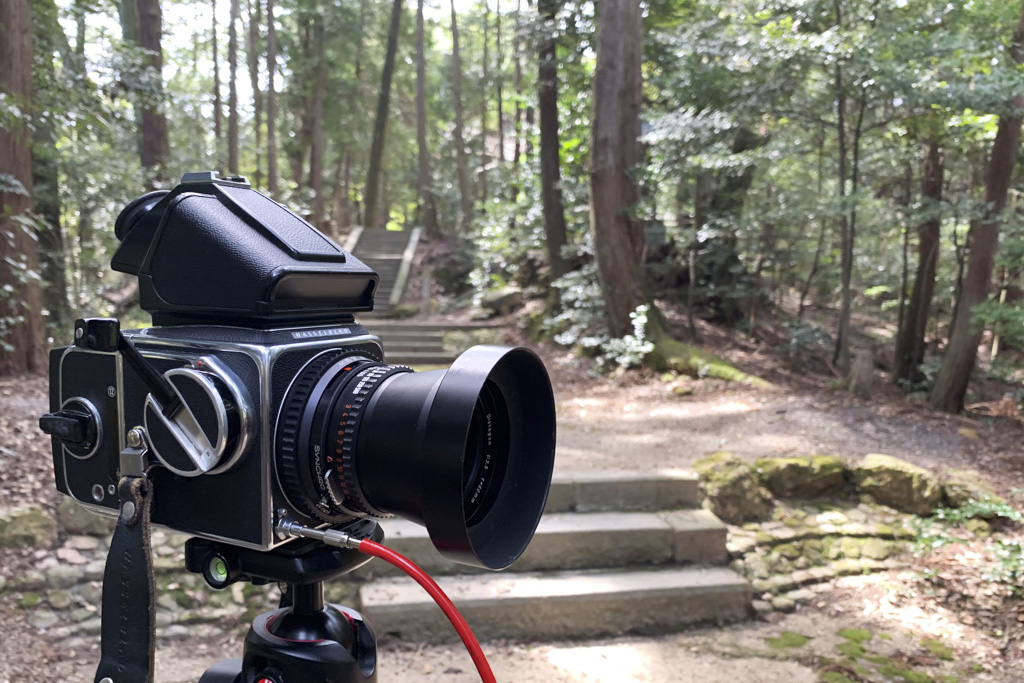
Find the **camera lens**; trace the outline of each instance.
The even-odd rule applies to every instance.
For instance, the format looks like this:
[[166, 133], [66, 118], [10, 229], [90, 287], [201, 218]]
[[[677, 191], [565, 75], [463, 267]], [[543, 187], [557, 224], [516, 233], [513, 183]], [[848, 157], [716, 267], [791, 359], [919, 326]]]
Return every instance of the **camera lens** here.
[[554, 458], [554, 403], [550, 382], [540, 359], [528, 349], [478, 346], [461, 355], [449, 369], [416, 373], [407, 367], [385, 365], [368, 357], [335, 350], [317, 356], [302, 369], [287, 393], [278, 422], [277, 447], [278, 478], [289, 501], [298, 512], [318, 522], [342, 522], [357, 516], [399, 515], [426, 526], [438, 551], [456, 561], [494, 569], [507, 567], [522, 553], [534, 533], [545, 504]]

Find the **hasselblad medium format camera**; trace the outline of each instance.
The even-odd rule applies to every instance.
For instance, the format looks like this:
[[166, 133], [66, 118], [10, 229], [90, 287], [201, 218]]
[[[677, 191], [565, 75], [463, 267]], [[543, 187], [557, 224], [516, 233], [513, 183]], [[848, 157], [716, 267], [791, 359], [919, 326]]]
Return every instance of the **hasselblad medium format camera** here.
[[368, 535], [378, 519], [394, 514], [426, 526], [437, 549], [451, 560], [494, 569], [507, 567], [525, 550], [543, 511], [553, 467], [555, 420], [551, 384], [540, 358], [527, 349], [476, 345], [461, 355], [448, 370], [417, 371], [387, 364], [380, 340], [355, 321], [354, 314], [371, 311], [378, 278], [375, 272], [286, 208], [251, 188], [244, 178], [192, 172], [175, 189], [149, 193], [131, 202], [118, 217], [114, 228], [121, 243], [112, 260], [113, 269], [138, 276], [140, 306], [152, 315], [154, 327], [121, 331], [117, 320], [97, 318], [77, 320], [73, 343], [50, 354], [50, 411], [40, 423], [51, 436], [57, 489], [90, 508], [117, 513], [119, 477], [145, 474], [152, 486], [152, 522], [215, 542], [256, 551], [274, 551], [293, 541], [276, 531], [284, 518], [311, 527]]

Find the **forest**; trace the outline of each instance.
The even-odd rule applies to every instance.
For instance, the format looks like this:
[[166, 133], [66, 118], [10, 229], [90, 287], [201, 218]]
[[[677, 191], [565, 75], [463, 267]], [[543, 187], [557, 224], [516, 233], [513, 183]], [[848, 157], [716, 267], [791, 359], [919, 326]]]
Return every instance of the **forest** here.
[[[1017, 207], [1024, 96], [1024, 9], [1019, 2], [920, 0], [473, 0], [2, 0], [0, 18], [0, 377], [44, 372], [47, 344], [66, 344], [72, 321], [84, 312], [149, 324], [135, 306], [134, 283], [107, 268], [117, 242], [111, 225], [123, 205], [150, 188], [170, 188], [184, 172], [212, 169], [239, 175], [338, 240], [357, 226], [379, 230], [421, 226], [438, 254], [434, 272], [449, 307], [469, 307], [487, 292], [515, 283], [542, 301], [530, 331], [599, 361], [598, 368], [638, 367], [755, 381], [702, 348], [694, 317], [756, 337], [767, 318], [782, 322], [794, 346], [816, 345], [837, 377], [854, 380], [863, 363], [946, 413], [962, 411], [978, 374], [1018, 381], [1024, 342], [1024, 223]], [[895, 329], [884, 350], [862, 348], [864, 327]]]

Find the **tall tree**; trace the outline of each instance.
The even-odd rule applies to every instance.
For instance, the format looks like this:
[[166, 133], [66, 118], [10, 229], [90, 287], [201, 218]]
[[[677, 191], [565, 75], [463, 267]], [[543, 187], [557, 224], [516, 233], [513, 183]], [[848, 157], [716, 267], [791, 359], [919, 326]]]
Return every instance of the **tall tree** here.
[[149, 98], [142, 108], [141, 117], [141, 163], [146, 172], [147, 185], [151, 190], [157, 186], [165, 171], [165, 166], [170, 156], [167, 121], [163, 111], [163, 56], [161, 44], [162, 28], [162, 18], [159, 0], [137, 0], [137, 7], [139, 23], [138, 43], [147, 53], [147, 66], [154, 71], [155, 95]]
[[[561, 249], [567, 242], [561, 187], [558, 106], [557, 25], [558, 0], [539, 0], [538, 5], [543, 25], [538, 47], [538, 107], [540, 115], [540, 149], [541, 191], [547, 252], [552, 278], [557, 278], [566, 273], [567, 267]], [[597, 112], [595, 103], [595, 126]]]
[[457, 17], [455, 9], [455, 0], [451, 0], [451, 28], [453, 47], [453, 72], [452, 77], [455, 117], [454, 126], [454, 133], [456, 152], [456, 161], [460, 201], [460, 210], [459, 231], [464, 235], [468, 234], [472, 216], [473, 202], [469, 183], [464, 134], [464, 125], [461, 78], [462, 74]]
[[[394, 0], [392, 10], [384, 66], [382, 74], [372, 141], [365, 195], [365, 227], [370, 228], [376, 227], [377, 219], [376, 211], [388, 113], [392, 80], [396, 55], [402, 7], [402, 0]], [[385, 223], [388, 216], [384, 216]]]
[[427, 142], [425, 54], [424, 37], [424, 0], [417, 0], [416, 34], [416, 91], [417, 113], [418, 177], [418, 187], [420, 202], [420, 215], [427, 233], [432, 236], [439, 236], [437, 216], [433, 193]]
[[42, 314], [42, 296], [36, 272], [38, 266], [34, 230], [26, 223], [31, 207], [32, 180], [31, 139], [28, 114], [31, 110], [33, 58], [31, 0], [4, 0], [0, 5], [0, 94], [23, 113], [19, 116], [6, 116], [0, 126], [0, 249], [5, 256], [0, 261], [0, 376], [42, 372], [45, 368], [45, 338]]
[[267, 0], [267, 67], [268, 77], [267, 100], [267, 185], [270, 196], [276, 198], [278, 191], [277, 147], [276, 75], [277, 65], [277, 54], [276, 27], [274, 13], [274, 0]]
[[940, 141], [936, 135], [928, 143], [923, 165], [921, 186], [924, 217], [917, 227], [918, 241], [918, 261], [910, 296], [897, 340], [893, 376], [895, 381], [915, 382], [918, 378], [918, 369], [923, 360], [925, 338], [934, 289], [940, 243], [941, 209], [943, 187], [944, 161]]
[[[1016, 94], [1009, 104], [1009, 109], [1000, 116], [996, 136], [992, 145], [985, 186], [985, 214], [971, 223], [968, 236], [967, 272], [963, 281], [961, 296], [945, 353], [929, 399], [934, 408], [953, 413], [962, 411], [971, 374], [975, 365], [982, 331], [973, 321], [974, 308], [988, 297], [999, 238], [1001, 215], [1007, 201], [1008, 192], [1016, 164], [1024, 114], [1024, 94]], [[1022, 3], [1019, 19], [1010, 47], [1009, 53], [1014, 64], [1024, 64], [1024, 3]]]
[[50, 334], [57, 338], [63, 338], [70, 329], [71, 315], [67, 279], [65, 238], [61, 218], [59, 151], [55, 118], [59, 109], [59, 101], [63, 94], [57, 84], [56, 55], [73, 69], [78, 56], [73, 56], [65, 34], [58, 20], [58, 9], [54, 0], [33, 0], [33, 39], [36, 61], [33, 93], [36, 104], [32, 111], [33, 138], [32, 155], [32, 177], [34, 210], [41, 220], [38, 232], [38, 255], [43, 283], [43, 303], [48, 313], [47, 322]]
[[222, 128], [222, 107], [220, 70], [218, 50], [217, 5], [217, 0], [211, 0], [212, 14], [211, 40], [213, 67], [213, 88], [214, 124], [216, 152], [215, 156], [220, 164], [220, 149], [223, 135]]
[[326, 73], [324, 35], [324, 17], [318, 13], [314, 20], [314, 52], [316, 61], [314, 70], [315, 76], [314, 82], [312, 112], [312, 143], [310, 155], [310, 184], [313, 192], [312, 221], [314, 226], [321, 229], [325, 228], [324, 209], [323, 163], [324, 151], [324, 92]]
[[230, 0], [229, 47], [229, 90], [228, 113], [228, 169], [231, 174], [239, 174], [239, 125], [237, 83], [238, 51], [237, 25], [240, 17], [240, 11], [239, 0]]
[[505, 140], [503, 94], [504, 70], [504, 56], [502, 44], [502, 17], [500, 0], [497, 0], [495, 25], [496, 29], [495, 47], [496, 57], [496, 98], [498, 142], [499, 162], [505, 162]]
[[262, 127], [263, 99], [259, 81], [260, 47], [259, 29], [262, 19], [262, 0], [247, 0], [248, 12], [247, 54], [251, 88], [253, 93], [254, 116], [253, 123], [255, 140], [254, 144], [255, 160], [255, 187], [262, 187], [262, 147], [261, 143]]
[[640, 9], [637, 0], [603, 0], [598, 17], [597, 58], [594, 87], [590, 183], [590, 224], [593, 235], [597, 268], [611, 334], [620, 337], [632, 332], [631, 314], [640, 306], [648, 303], [638, 253], [643, 247], [643, 232], [636, 230], [629, 213], [630, 199], [639, 195], [626, 163], [639, 157], [639, 152], [628, 149], [638, 145], [640, 88], [639, 53], [641, 48]]
[[485, 205], [488, 200], [487, 174], [488, 158], [487, 140], [488, 134], [488, 106], [489, 72], [489, 0], [483, 0], [482, 31], [483, 48], [480, 91], [481, 95], [480, 102], [480, 125], [481, 129], [480, 142], [480, 173], [479, 186], [481, 203]]

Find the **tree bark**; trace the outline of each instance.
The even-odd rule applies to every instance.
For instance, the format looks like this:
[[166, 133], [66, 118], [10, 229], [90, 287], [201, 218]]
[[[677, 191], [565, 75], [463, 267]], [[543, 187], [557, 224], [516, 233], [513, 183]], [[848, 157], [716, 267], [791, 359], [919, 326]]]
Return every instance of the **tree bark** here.
[[146, 174], [146, 182], [148, 189], [152, 190], [159, 186], [169, 157], [169, 144], [167, 122], [163, 110], [163, 79], [162, 74], [163, 58], [161, 45], [162, 27], [162, 18], [159, 0], [137, 0], [137, 7], [139, 22], [139, 45], [148, 52], [148, 66], [155, 71], [157, 87], [155, 102], [149, 102], [142, 108], [141, 119], [142, 144], [141, 149], [141, 162]]
[[540, 117], [540, 159], [542, 203], [547, 253], [553, 280], [567, 273], [567, 265], [561, 250], [567, 244], [567, 239], [561, 188], [557, 77], [557, 29], [555, 23], [558, 10], [558, 0], [540, 0], [538, 7], [543, 24], [538, 47], [538, 106]]
[[897, 340], [893, 375], [894, 381], [916, 382], [920, 379], [918, 369], [923, 360], [928, 318], [933, 296], [940, 243], [941, 211], [944, 165], [940, 140], [932, 139], [929, 143], [922, 170], [922, 189], [923, 207], [927, 216], [918, 224], [918, 261], [913, 284], [903, 323]]
[[228, 169], [231, 174], [239, 174], [239, 124], [237, 94], [238, 40], [237, 35], [237, 25], [240, 15], [239, 0], [230, 0], [229, 49], [229, 81], [228, 122]]
[[418, 171], [418, 186], [420, 202], [419, 214], [428, 235], [435, 237], [440, 236], [433, 193], [426, 133], [427, 127], [426, 119], [424, 22], [424, 0], [418, 0], [417, 5], [416, 32], [416, 87], [417, 121]]
[[378, 195], [383, 156], [391, 87], [398, 41], [402, 4], [401, 0], [394, 0], [393, 4], [384, 65], [382, 73], [372, 140], [365, 195], [366, 228], [376, 227]]
[[325, 229], [324, 210], [323, 172], [324, 138], [323, 122], [324, 116], [323, 107], [326, 72], [324, 46], [324, 21], [322, 15], [317, 14], [314, 20], [314, 45], [316, 63], [312, 107], [312, 142], [310, 156], [310, 168], [309, 175], [310, 185], [313, 192], [312, 224], [319, 229]]
[[[952, 413], [962, 411], [971, 374], [975, 366], [982, 330], [971, 322], [975, 306], [983, 302], [988, 296], [999, 236], [1001, 214], [1005, 206], [1016, 162], [1024, 114], [1024, 95], [1017, 94], [1011, 102], [1011, 111], [1000, 116], [996, 137], [993, 143], [985, 186], [986, 211], [983, 217], [972, 222], [968, 236], [967, 272], [963, 284], [960, 303], [943, 360], [929, 399], [934, 408]], [[1011, 58], [1016, 65], [1024, 64], [1024, 2], [1010, 49]]]
[[454, 132], [456, 151], [456, 161], [460, 201], [459, 232], [464, 235], [468, 234], [472, 217], [473, 203], [468, 175], [466, 152], [465, 148], [463, 107], [462, 96], [462, 78], [458, 26], [454, 0], [451, 0], [451, 27], [453, 46], [453, 73], [452, 77], [455, 111]]
[[629, 90], [640, 87], [632, 71], [631, 53], [640, 47], [631, 45], [639, 37], [628, 28], [639, 19], [639, 8], [634, 0], [603, 0], [598, 20], [597, 61], [594, 83], [594, 101], [591, 154], [590, 190], [590, 222], [593, 235], [599, 280], [604, 298], [610, 333], [618, 338], [632, 332], [631, 314], [640, 306], [648, 303], [632, 229], [623, 198], [631, 193], [625, 186], [634, 184], [623, 163], [630, 155], [622, 148], [636, 142], [623, 138], [624, 132], [633, 128], [625, 119], [634, 113], [632, 105], [635, 95]]
[[276, 31], [274, 12], [274, 0], [267, 0], [267, 67], [268, 75], [267, 108], [267, 185], [270, 196], [275, 198], [278, 194], [277, 142], [276, 127], [276, 87], [275, 80], [276, 76], [277, 58]]
[[0, 248], [5, 257], [0, 260], [0, 377], [41, 372], [46, 368], [45, 336], [42, 313], [42, 295], [38, 278], [33, 276], [38, 266], [35, 240], [31, 228], [21, 223], [32, 208], [32, 175], [31, 138], [27, 114], [31, 112], [33, 53], [31, 7], [30, 0], [4, 0], [0, 5], [0, 93], [25, 113], [22, 118], [0, 126], [0, 174], [8, 176], [22, 186], [13, 191], [0, 192]]

